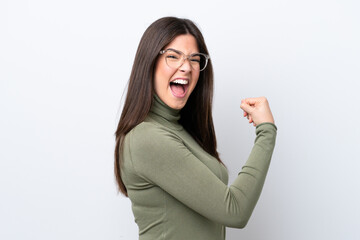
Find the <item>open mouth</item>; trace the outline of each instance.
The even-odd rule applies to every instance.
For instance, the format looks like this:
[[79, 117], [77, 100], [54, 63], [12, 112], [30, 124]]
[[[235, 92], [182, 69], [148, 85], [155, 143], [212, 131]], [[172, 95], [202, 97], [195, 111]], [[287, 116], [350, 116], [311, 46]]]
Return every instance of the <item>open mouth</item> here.
[[184, 97], [186, 94], [188, 88], [189, 82], [188, 80], [182, 79], [176, 79], [170, 82], [170, 88], [172, 92], [172, 94], [176, 97]]

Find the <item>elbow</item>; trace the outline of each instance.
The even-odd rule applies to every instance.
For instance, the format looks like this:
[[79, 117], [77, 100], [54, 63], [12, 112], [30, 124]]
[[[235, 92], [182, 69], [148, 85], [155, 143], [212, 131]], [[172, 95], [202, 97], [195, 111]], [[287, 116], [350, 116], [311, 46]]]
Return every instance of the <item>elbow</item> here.
[[239, 221], [233, 222], [235, 223], [231, 226], [229, 226], [229, 227], [241, 229], [245, 228], [248, 222], [248, 219], [242, 219]]
[[241, 229], [245, 228], [245, 226], [246, 226], [248, 221], [243, 221], [239, 223], [236, 227], [236, 228]]
[[245, 228], [248, 222], [250, 217], [246, 217], [242, 216], [243, 217], [238, 216], [233, 218], [228, 218], [229, 221], [226, 223], [224, 224], [228, 227], [241, 229]]
[[228, 227], [237, 228], [241, 229], [245, 228], [251, 216], [253, 211], [256, 204], [256, 201], [252, 198], [247, 197], [241, 190], [236, 188], [232, 188], [232, 189], [235, 193], [233, 194], [239, 194], [237, 198], [233, 197], [230, 193], [229, 199], [226, 206], [224, 219], [225, 219], [226, 223], [224, 225]]

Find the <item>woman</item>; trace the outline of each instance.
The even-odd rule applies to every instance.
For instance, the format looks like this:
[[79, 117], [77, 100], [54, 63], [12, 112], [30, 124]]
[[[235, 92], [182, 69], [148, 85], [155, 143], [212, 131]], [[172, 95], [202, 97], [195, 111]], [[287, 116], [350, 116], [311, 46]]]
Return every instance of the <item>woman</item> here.
[[245, 165], [232, 185], [228, 187], [228, 174], [216, 149], [216, 139], [212, 118], [213, 73], [211, 61], [201, 32], [190, 20], [167, 17], [155, 21], [145, 32], [139, 44], [129, 82], [127, 95], [116, 133], [115, 164], [115, 172], [120, 191], [131, 199], [134, 217], [139, 229], [139, 239], [197, 239], [216, 240], [225, 239], [225, 226], [243, 228], [246, 224], [255, 206], [261, 191], [269, 165], [276, 138], [276, 127], [266, 98], [254, 98], [242, 100], [241, 107], [244, 111], [244, 115], [255, 126], [257, 135], [253, 149]]

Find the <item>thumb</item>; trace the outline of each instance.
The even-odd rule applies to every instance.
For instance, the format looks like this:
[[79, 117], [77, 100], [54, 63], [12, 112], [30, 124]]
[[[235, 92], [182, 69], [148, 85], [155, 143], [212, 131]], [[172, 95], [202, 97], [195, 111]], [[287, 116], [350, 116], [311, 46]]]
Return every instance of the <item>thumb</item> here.
[[251, 106], [243, 100], [241, 102], [240, 108], [246, 112], [250, 114], [250, 112], [251, 114], [254, 107]]

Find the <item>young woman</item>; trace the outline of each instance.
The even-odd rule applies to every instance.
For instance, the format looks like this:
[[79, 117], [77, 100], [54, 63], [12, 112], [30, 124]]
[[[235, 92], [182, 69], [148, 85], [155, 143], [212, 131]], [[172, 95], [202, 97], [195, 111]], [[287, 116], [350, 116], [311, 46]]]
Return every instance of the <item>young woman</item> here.
[[116, 133], [115, 164], [115, 174], [120, 191], [131, 199], [134, 217], [139, 229], [140, 240], [179, 239], [216, 240], [225, 239], [225, 226], [243, 228], [248, 221], [261, 192], [274, 147], [277, 130], [266, 98], [251, 98], [242, 100], [240, 108], [244, 110], [244, 115], [256, 128], [256, 140], [250, 156], [236, 179], [231, 186], [227, 186], [228, 180], [228, 173], [219, 157], [216, 147], [216, 138], [212, 118], [213, 72], [209, 54], [202, 35], [198, 28], [190, 20], [167, 17], [156, 21], [145, 31], [138, 48], [130, 77], [126, 99]]

